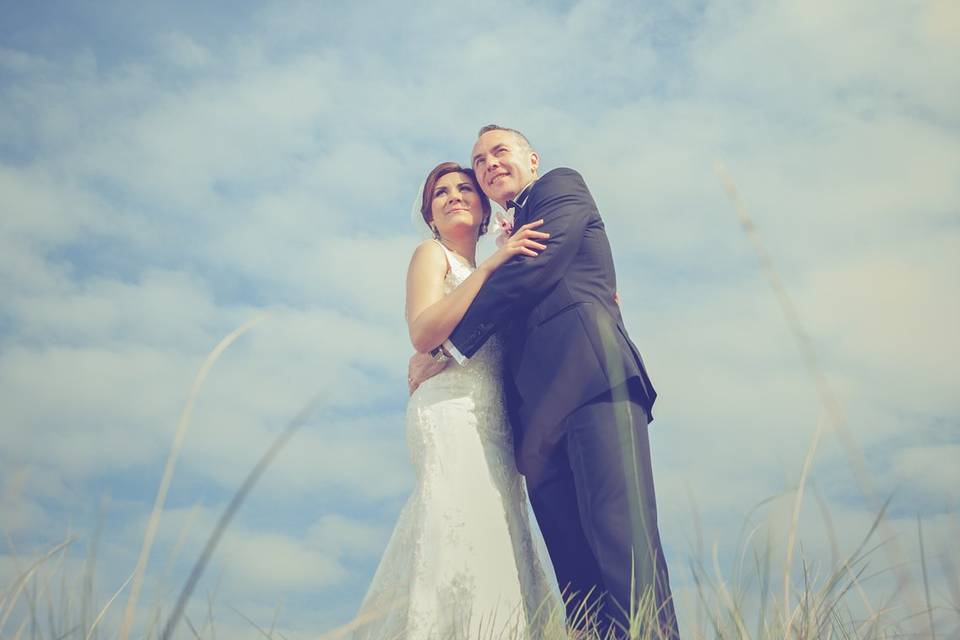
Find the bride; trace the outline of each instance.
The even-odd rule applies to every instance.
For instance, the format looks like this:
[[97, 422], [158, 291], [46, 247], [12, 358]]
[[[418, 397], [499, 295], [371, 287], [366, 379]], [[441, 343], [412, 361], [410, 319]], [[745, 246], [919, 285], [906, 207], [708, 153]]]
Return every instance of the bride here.
[[[355, 640], [488, 638], [507, 640], [565, 637], [563, 608], [550, 567], [545, 567], [533, 541], [539, 531], [530, 529], [525, 488], [515, 465], [511, 428], [506, 417], [502, 384], [502, 346], [494, 337], [464, 366], [448, 367], [413, 391], [406, 413], [406, 438], [416, 475], [415, 489], [403, 508], [371, 584], [351, 627]], [[479, 187], [472, 171], [450, 161], [437, 165], [425, 179], [420, 214], [434, 236], [420, 244], [414, 252], [407, 275], [406, 319], [414, 348], [426, 353], [447, 339], [490, 274], [515, 255], [535, 256], [547, 247], [539, 242], [548, 235], [536, 230], [542, 220], [523, 226], [478, 266], [475, 258], [477, 239], [488, 228], [492, 205]]]

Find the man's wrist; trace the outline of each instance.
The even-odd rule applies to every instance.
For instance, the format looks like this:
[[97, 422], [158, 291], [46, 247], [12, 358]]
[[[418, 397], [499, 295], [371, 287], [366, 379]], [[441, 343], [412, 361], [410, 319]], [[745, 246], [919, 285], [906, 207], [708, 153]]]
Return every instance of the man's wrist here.
[[444, 346], [445, 345], [441, 344], [434, 349], [430, 351], [430, 356], [438, 363], [447, 361], [451, 358], [450, 354]]
[[460, 365], [465, 365], [468, 360], [459, 350], [455, 344], [451, 340], [447, 339], [441, 345], [445, 353]]

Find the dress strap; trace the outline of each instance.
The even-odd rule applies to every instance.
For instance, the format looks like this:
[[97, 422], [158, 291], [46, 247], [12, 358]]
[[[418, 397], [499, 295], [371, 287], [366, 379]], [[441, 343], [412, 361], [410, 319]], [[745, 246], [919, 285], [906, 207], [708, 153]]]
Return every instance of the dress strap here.
[[454, 270], [454, 259], [450, 254], [450, 250], [441, 242], [435, 238], [432, 238], [433, 242], [440, 246], [444, 253], [446, 257], [448, 265], [448, 270]]
[[459, 273], [463, 277], [467, 276], [474, 270], [453, 252], [441, 242], [435, 238], [431, 239], [438, 244], [442, 248], [447, 259], [448, 265], [450, 272]]
[[437, 239], [436, 238], [432, 238], [431, 240], [441, 247], [448, 259], [449, 261], [451, 257], [450, 254], [450, 250], [441, 242]]

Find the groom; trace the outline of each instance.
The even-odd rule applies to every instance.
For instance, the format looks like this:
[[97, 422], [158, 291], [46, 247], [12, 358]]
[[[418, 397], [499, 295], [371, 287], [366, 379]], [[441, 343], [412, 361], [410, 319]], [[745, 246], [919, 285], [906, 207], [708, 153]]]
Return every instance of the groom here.
[[661, 627], [652, 637], [678, 638], [677, 624], [658, 529], [647, 429], [656, 395], [638, 351], [628, 336], [615, 298], [615, 270], [603, 221], [580, 174], [564, 167], [538, 176], [539, 156], [521, 132], [490, 124], [481, 129], [472, 152], [472, 166], [483, 191], [504, 208], [514, 210], [514, 229], [541, 218], [545, 222], [538, 230], [550, 233], [546, 249], [536, 257], [516, 256], [492, 274], [446, 342], [433, 353], [434, 361], [413, 357], [410, 372], [414, 387], [437, 371], [449, 356], [463, 365], [496, 330], [505, 335], [508, 403], [515, 434], [518, 469], [526, 476], [531, 502], [567, 603], [567, 614], [572, 623], [582, 602], [596, 605], [602, 638], [610, 625], [629, 628], [628, 614], [648, 589]]

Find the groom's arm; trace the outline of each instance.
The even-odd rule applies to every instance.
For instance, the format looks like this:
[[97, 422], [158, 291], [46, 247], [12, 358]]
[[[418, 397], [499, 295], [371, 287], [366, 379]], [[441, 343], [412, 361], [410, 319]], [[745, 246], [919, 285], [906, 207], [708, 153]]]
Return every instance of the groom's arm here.
[[525, 208], [530, 211], [529, 220], [544, 219], [544, 224], [537, 229], [551, 234], [545, 242], [548, 248], [535, 257], [516, 256], [494, 272], [480, 290], [460, 322], [448, 338], [448, 344], [468, 359], [483, 345], [490, 335], [516, 314], [527, 311], [537, 304], [564, 276], [577, 253], [589, 221], [597, 217], [595, 204], [580, 174], [570, 169], [556, 169], [543, 176], [535, 184]]

